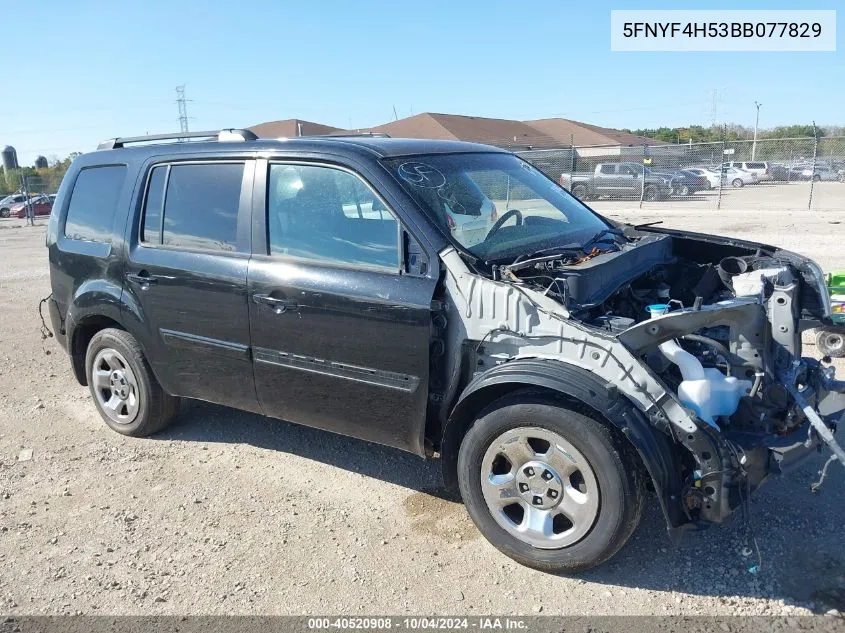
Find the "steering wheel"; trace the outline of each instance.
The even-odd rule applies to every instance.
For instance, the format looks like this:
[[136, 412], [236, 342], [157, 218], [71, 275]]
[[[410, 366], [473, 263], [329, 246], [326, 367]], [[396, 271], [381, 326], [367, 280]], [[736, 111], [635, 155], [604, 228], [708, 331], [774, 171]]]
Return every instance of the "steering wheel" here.
[[516, 209], [511, 209], [504, 213], [492, 226], [485, 239], [489, 239], [491, 237], [502, 227], [505, 222], [513, 216], [517, 218], [516, 226], [522, 225], [523, 221], [523, 216], [520, 210]]

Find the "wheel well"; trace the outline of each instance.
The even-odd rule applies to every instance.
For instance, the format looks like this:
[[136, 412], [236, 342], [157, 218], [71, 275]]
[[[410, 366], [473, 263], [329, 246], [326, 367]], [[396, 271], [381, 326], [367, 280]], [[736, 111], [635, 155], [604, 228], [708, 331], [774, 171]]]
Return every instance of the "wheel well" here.
[[[619, 428], [598, 410], [575, 398], [553, 388], [517, 382], [494, 384], [471, 393], [456, 407], [446, 427], [441, 444], [441, 453], [444, 481], [448, 488], [457, 489], [457, 454], [462, 440], [472, 423], [484, 409], [500, 399], [522, 392], [526, 395], [541, 396], [565, 405], [605, 425], [612, 430], [619, 431]], [[637, 458], [645, 473], [645, 467], [637, 451]]]
[[74, 328], [70, 346], [73, 371], [78, 382], [83, 386], [87, 386], [87, 378], [85, 368], [85, 357], [89, 343], [96, 333], [107, 328], [125, 329], [116, 320], [100, 315], [93, 315], [86, 318]]
[[446, 488], [453, 494], [457, 494], [457, 457], [461, 441], [472, 423], [481, 412], [497, 400], [523, 392], [527, 395], [539, 396], [553, 400], [603, 424], [612, 432], [623, 436], [636, 454], [637, 464], [654, 487], [669, 527], [676, 527], [687, 521], [678, 502], [682, 481], [680, 474], [682, 469], [674, 444], [668, 436], [654, 428], [641, 412], [625, 397], [613, 388], [607, 389], [597, 384], [569, 385], [576, 389], [575, 396], [553, 387], [517, 381], [491, 384], [467, 395], [455, 408], [445, 428], [440, 448], [443, 478]]

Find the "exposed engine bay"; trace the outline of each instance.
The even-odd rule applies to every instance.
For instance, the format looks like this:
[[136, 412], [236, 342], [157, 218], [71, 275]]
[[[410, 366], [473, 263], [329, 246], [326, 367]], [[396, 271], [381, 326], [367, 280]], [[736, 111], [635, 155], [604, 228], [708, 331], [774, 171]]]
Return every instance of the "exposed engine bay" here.
[[[471, 339], [479, 340], [475, 361], [481, 369], [528, 357], [552, 358], [576, 365], [619, 387], [647, 416], [652, 425], [689, 452], [681, 451], [674, 466], [684, 484], [664, 499], [664, 511], [671, 497], [680, 496], [683, 518], [669, 523], [695, 525], [720, 522], [772, 473], [779, 472], [827, 445], [833, 454], [827, 465], [838, 459], [845, 465], [845, 455], [833, 436], [845, 410], [845, 382], [835, 380], [833, 367], [801, 356], [801, 331], [824, 322], [829, 313], [820, 270], [813, 262], [793, 253], [766, 246], [677, 232], [640, 231], [628, 227], [608, 230], [590, 249], [542, 253], [493, 268], [490, 284], [462, 286], [459, 273], [449, 289], [457, 305], [465, 304], [463, 325]], [[483, 314], [473, 314], [475, 297], [494, 307]], [[520, 290], [513, 298], [506, 286]]]

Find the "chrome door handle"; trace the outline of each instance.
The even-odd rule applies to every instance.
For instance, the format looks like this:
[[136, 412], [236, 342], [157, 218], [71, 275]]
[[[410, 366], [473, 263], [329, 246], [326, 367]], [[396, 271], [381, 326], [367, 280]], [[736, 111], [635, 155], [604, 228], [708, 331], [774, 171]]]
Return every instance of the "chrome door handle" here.
[[267, 294], [260, 294], [253, 294], [253, 301], [259, 304], [269, 305], [278, 315], [289, 311], [292, 312], [298, 312], [299, 306], [297, 302], [292, 300], [273, 297]]

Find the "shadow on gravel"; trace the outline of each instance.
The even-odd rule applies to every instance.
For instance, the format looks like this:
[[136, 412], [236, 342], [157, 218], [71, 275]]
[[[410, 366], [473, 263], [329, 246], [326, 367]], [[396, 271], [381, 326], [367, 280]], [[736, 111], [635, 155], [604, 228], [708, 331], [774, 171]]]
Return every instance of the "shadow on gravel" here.
[[604, 584], [719, 597], [728, 605], [735, 597], [757, 597], [799, 604], [821, 614], [832, 608], [845, 613], [845, 550], [842, 533], [845, 522], [845, 469], [831, 470], [823, 488], [818, 494], [810, 493], [809, 487], [824, 459], [820, 458], [791, 473], [770, 479], [752, 500], [752, 522], [760, 553], [761, 566], [758, 574], [749, 573], [749, 567], [757, 562], [756, 553], [745, 557], [742, 550], [754, 547], [745, 524], [738, 512], [723, 526], [685, 534], [677, 549], [669, 542], [662, 513], [654, 499], [649, 503], [639, 527], [627, 545], [608, 563], [580, 576], [583, 580]]
[[197, 401], [183, 401], [181, 412], [170, 427], [151, 439], [246, 444], [283, 453], [289, 453], [384, 481], [449, 501], [455, 501], [443, 488], [439, 462], [435, 460], [425, 460], [406, 452], [372, 443], [221, 406]]
[[[845, 612], [845, 552], [842, 535], [845, 518], [845, 469], [834, 464], [820, 493], [813, 495], [808, 489], [824, 459], [818, 458], [792, 473], [770, 480], [752, 500], [752, 516], [762, 564], [759, 573], [751, 574], [747, 568], [756, 562], [756, 555], [743, 556], [743, 548], [752, 547], [745, 524], [737, 513], [723, 526], [685, 534], [679, 547], [671, 546], [661, 511], [653, 498], [649, 501], [640, 525], [628, 544], [606, 564], [577, 576], [585, 581], [613, 586], [719, 597], [727, 604], [738, 597], [756, 597], [800, 604], [820, 613], [832, 608]], [[464, 518], [465, 538], [476, 537], [475, 529], [463, 513], [448, 512], [459, 508], [443, 490], [438, 461], [424, 460], [398, 450], [215, 405], [187, 401], [174, 424], [153, 439], [247, 444], [281, 453], [289, 453], [416, 491], [404, 500], [410, 528], [442, 539], [459, 515]], [[677, 604], [685, 599], [678, 595]]]

